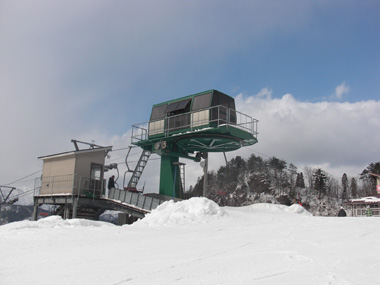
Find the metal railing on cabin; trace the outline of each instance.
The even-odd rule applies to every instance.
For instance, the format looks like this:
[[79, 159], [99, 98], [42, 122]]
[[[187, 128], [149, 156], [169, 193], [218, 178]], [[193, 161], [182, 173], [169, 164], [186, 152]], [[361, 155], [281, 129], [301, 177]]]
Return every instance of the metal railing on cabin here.
[[94, 178], [81, 175], [70, 174], [68, 175], [48, 176], [44, 177], [35, 179], [35, 196], [42, 195], [62, 195], [85, 196], [95, 198], [105, 194], [105, 186], [106, 182], [105, 179]]
[[171, 116], [167, 116], [162, 119], [136, 124], [132, 126], [132, 143], [148, 140], [150, 136], [161, 135], [161, 133], [165, 137], [178, 133], [189, 131], [191, 132], [208, 128], [217, 128], [221, 126], [226, 126], [227, 128], [231, 126], [242, 129], [247, 132], [251, 133], [257, 139], [257, 125], [258, 121], [252, 117], [235, 110], [220, 105], [208, 108]]
[[115, 188], [111, 188], [109, 191], [108, 198], [111, 199], [115, 200], [120, 201], [129, 205], [131, 205], [144, 210], [150, 211], [154, 209], [164, 202], [166, 201], [164, 200], [163, 200], [151, 197], [137, 193], [120, 189]]

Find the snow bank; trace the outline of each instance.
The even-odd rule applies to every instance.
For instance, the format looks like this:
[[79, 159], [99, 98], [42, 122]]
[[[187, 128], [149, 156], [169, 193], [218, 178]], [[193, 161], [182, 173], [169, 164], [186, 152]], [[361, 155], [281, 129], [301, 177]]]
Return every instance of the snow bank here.
[[252, 210], [257, 210], [269, 212], [281, 213], [286, 212], [304, 215], [312, 216], [312, 214], [310, 213], [304, 208], [298, 204], [294, 204], [290, 206], [283, 205], [279, 204], [261, 203], [257, 203], [246, 207], [247, 209]]
[[11, 230], [15, 230], [33, 228], [64, 228], [85, 227], [96, 227], [111, 226], [115, 226], [109, 223], [96, 221], [92, 221], [83, 219], [71, 219], [65, 220], [58, 216], [51, 216], [37, 221], [27, 221], [27, 220], [19, 222], [11, 223], [3, 226], [2, 225], [3, 229]]
[[143, 225], [144, 226], [156, 226], [179, 225], [199, 223], [205, 223], [209, 220], [218, 218], [225, 215], [225, 211], [220, 208], [216, 203], [206, 198], [198, 197], [178, 202], [168, 201], [162, 204], [142, 219], [133, 224], [135, 226]]

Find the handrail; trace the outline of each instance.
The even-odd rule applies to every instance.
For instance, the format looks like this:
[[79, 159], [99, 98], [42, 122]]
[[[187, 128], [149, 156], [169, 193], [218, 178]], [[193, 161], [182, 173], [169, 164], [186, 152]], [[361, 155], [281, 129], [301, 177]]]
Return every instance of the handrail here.
[[91, 177], [81, 175], [70, 174], [66, 175], [44, 176], [35, 180], [35, 185], [39, 185], [34, 189], [38, 189], [38, 193], [35, 193], [35, 196], [42, 195], [54, 195], [69, 194], [77, 196], [85, 195], [93, 198], [100, 197], [105, 190], [105, 179], [98, 179]]
[[149, 212], [157, 207], [165, 201], [163, 200], [147, 196], [142, 194], [124, 190], [115, 188], [111, 188], [109, 192], [108, 198], [114, 200], [122, 202], [135, 207]]
[[[132, 135], [131, 137], [132, 143], [137, 143], [141, 141], [149, 140], [149, 135], [163, 134], [166, 138], [173, 132], [179, 132], [185, 129], [189, 129], [192, 131], [207, 128], [216, 128], [220, 126], [226, 126], [227, 128], [230, 126], [240, 128], [252, 134], [257, 139], [257, 122], [259, 121], [247, 115], [233, 109], [228, 108], [222, 105], [221, 105], [211, 107], [176, 115], [170, 116], [165, 115], [165, 118], [136, 124], [132, 125]], [[162, 129], [150, 129], [150, 126], [157, 124], [161, 125], [163, 123]]]

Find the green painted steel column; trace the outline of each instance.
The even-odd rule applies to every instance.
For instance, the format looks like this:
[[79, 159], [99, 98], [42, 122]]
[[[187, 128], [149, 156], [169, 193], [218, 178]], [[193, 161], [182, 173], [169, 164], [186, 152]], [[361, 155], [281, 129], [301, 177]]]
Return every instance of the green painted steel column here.
[[161, 158], [160, 182], [160, 187], [159, 192], [160, 194], [172, 197], [179, 198], [181, 197], [180, 192], [181, 191], [180, 186], [180, 173], [178, 165], [173, 165], [173, 162], [179, 162], [179, 158], [175, 156], [162, 155]]

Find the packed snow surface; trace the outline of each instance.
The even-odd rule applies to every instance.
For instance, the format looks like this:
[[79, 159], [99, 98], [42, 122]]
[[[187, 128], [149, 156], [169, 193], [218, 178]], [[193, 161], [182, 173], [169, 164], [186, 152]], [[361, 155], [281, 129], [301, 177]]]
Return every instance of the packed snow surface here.
[[379, 284], [378, 273], [380, 266], [380, 219], [375, 217], [343, 217], [314, 217], [299, 205], [287, 206], [267, 204], [258, 204], [237, 208], [227, 207], [221, 208], [212, 201], [202, 198], [195, 198], [182, 202], [166, 202], [146, 217], [132, 225], [116, 226], [109, 223], [76, 219], [65, 220], [55, 216], [35, 221], [23, 221], [0, 226], [0, 284], [187, 284]]

